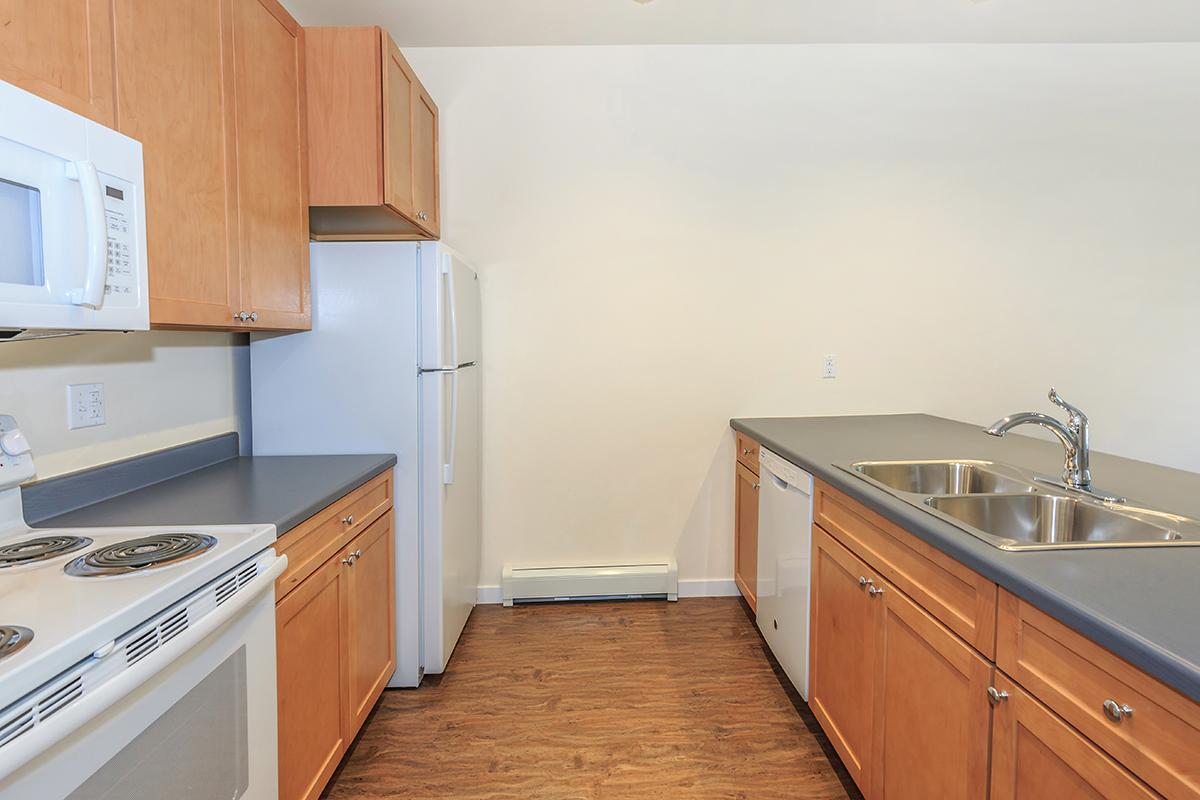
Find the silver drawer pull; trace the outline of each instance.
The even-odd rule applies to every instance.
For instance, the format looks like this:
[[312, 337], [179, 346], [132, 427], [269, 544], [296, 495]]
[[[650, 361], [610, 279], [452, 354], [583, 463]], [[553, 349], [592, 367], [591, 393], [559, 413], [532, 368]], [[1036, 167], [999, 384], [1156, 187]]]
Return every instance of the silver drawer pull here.
[[1121, 723], [1127, 717], [1131, 717], [1134, 712], [1133, 708], [1126, 704], [1119, 704], [1112, 699], [1108, 699], [1103, 702], [1102, 707], [1105, 714], [1113, 723]]
[[885, 592], [885, 589], [880, 587], [876, 587], [872, 585], [867, 588], [868, 593], [871, 597], [875, 597], [881, 595]]
[[742, 454], [748, 456], [751, 452], [752, 451], [748, 448], [743, 448], [742, 450]]
[[345, 558], [341, 560], [341, 563], [347, 566], [353, 566], [358, 557], [357, 554], [352, 552]]
[[342, 523], [349, 526], [354, 524], [354, 515], [348, 515], [342, 519]]
[[988, 687], [987, 694], [991, 705], [995, 706], [1009, 698], [1009, 693], [1006, 691], [998, 690], [994, 687]]

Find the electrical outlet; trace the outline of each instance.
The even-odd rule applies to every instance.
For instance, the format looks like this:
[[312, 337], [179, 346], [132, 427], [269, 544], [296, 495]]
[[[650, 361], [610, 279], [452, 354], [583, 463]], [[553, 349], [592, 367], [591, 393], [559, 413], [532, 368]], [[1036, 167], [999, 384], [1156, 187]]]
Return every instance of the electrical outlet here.
[[69, 429], [77, 429], [104, 425], [106, 421], [104, 386], [101, 382], [91, 384], [76, 384], [68, 385], [68, 423]]
[[823, 359], [822, 379], [834, 379], [837, 377], [836, 364], [836, 355], [832, 354], [826, 354]]

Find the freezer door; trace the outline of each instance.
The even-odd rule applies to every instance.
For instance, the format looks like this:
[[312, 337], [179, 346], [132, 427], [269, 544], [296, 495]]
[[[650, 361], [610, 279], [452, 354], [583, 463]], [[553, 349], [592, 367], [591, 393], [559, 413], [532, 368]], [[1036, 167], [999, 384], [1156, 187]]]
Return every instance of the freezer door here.
[[478, 279], [475, 271], [466, 264], [458, 254], [441, 244], [421, 244], [422, 342], [422, 369], [445, 369], [480, 361], [480, 304]]
[[476, 600], [481, 551], [481, 392], [479, 367], [467, 367], [452, 371], [422, 375], [422, 505], [421, 524], [424, 608], [423, 657], [425, 673], [442, 673]]

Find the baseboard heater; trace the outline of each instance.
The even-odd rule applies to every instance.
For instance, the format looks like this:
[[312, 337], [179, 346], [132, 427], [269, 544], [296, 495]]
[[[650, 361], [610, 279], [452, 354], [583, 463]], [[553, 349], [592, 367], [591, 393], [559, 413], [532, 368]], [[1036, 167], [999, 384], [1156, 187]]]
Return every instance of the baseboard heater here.
[[654, 563], [608, 565], [519, 567], [505, 565], [502, 578], [503, 605], [509, 607], [517, 603], [540, 603], [585, 600], [616, 599], [663, 599], [675, 602], [678, 598], [677, 562], [671, 559]]

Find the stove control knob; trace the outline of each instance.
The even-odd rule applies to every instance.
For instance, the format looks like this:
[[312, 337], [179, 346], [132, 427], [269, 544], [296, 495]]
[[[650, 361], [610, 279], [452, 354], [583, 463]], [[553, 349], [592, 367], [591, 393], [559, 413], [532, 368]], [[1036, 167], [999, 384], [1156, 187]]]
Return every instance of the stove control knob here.
[[16, 457], [29, 453], [31, 449], [25, 435], [18, 429], [13, 429], [3, 433], [0, 437], [0, 449], [7, 455]]

